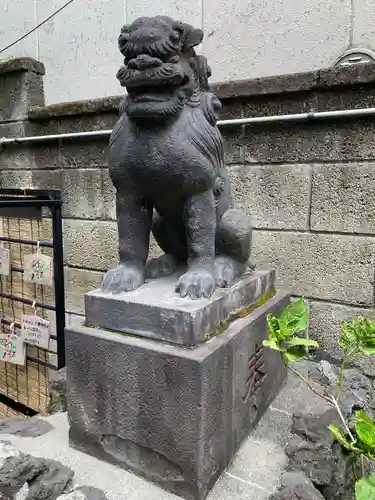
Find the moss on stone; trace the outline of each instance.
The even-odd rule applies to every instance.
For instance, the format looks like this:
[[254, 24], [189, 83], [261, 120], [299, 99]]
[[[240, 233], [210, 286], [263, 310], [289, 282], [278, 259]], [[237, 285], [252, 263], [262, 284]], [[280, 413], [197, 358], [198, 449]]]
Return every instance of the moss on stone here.
[[227, 330], [231, 323], [238, 319], [244, 318], [251, 314], [255, 310], [263, 305], [276, 294], [276, 288], [272, 288], [266, 292], [256, 301], [252, 304], [247, 307], [230, 314], [227, 319], [220, 322], [215, 332], [207, 334], [205, 339], [206, 341], [214, 337], [218, 336]]

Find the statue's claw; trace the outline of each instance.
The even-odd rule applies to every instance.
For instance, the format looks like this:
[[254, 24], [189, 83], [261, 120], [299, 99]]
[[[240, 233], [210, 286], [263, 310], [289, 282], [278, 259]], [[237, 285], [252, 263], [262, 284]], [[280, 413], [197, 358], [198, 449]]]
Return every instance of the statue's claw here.
[[176, 286], [176, 291], [179, 292], [181, 297], [185, 297], [187, 296], [193, 299], [204, 297], [209, 298], [213, 293], [215, 289], [215, 284], [214, 279], [211, 273], [207, 271], [203, 270], [196, 271], [190, 270], [180, 278]]
[[105, 292], [111, 293], [115, 293], [128, 292], [133, 290], [141, 286], [144, 282], [144, 274], [142, 270], [136, 267], [126, 264], [120, 264], [119, 266], [107, 272], [104, 278], [101, 286], [101, 290]]
[[145, 274], [147, 278], [155, 279], [158, 278], [168, 276], [174, 273], [177, 267], [176, 262], [173, 256], [169, 254], [165, 254], [157, 258], [151, 259], [146, 263]]

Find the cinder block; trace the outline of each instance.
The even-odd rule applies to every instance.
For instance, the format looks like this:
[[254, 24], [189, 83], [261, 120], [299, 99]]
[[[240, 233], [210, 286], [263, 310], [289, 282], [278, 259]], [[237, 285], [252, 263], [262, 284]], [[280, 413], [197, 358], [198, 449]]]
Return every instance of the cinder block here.
[[[316, 99], [312, 91], [307, 89], [303, 92], [303, 82], [299, 82], [301, 87], [300, 92], [288, 92], [287, 88], [288, 84], [286, 80], [283, 88], [281, 81], [284, 77], [285, 80], [295, 78], [304, 75], [296, 74], [289, 75], [284, 74], [277, 77], [259, 78], [258, 81], [259, 82], [258, 95], [252, 95], [252, 91], [257, 91], [254, 88], [249, 90], [249, 94], [243, 105], [245, 118], [264, 116], [282, 115], [303, 113], [315, 110], [316, 103]], [[276, 82], [279, 77], [280, 79], [280, 83], [277, 94], [270, 92], [271, 79]], [[256, 80], [254, 79], [248, 82], [255, 87]], [[315, 73], [305, 73], [305, 75], [312, 75]], [[261, 94], [263, 89], [264, 95]]]
[[67, 384], [70, 445], [77, 449], [140, 475], [189, 500], [203, 500], [240, 445], [257, 423], [279, 391], [285, 379], [285, 369], [278, 352], [262, 347], [262, 342], [266, 335], [266, 313], [279, 314], [288, 302], [288, 295], [278, 294], [245, 318], [234, 321], [223, 333], [192, 349], [123, 334], [73, 324], [66, 329], [67, 351]]
[[0, 186], [3, 188], [24, 188], [47, 189], [61, 189], [61, 171], [56, 170], [44, 171], [26, 170], [12, 171], [2, 170], [0, 173]]
[[375, 200], [373, 194], [375, 190], [375, 163], [369, 163], [361, 164], [355, 163], [330, 165], [332, 164], [315, 165], [313, 169], [312, 198], [311, 221], [311, 228], [317, 231], [331, 231], [368, 234], [375, 234]]
[[234, 126], [234, 127], [223, 129], [221, 130], [224, 142], [224, 160], [227, 165], [235, 164], [240, 165], [244, 163], [243, 142], [244, 136], [244, 132], [243, 127], [239, 126]]
[[118, 247], [117, 224], [113, 222], [96, 221], [64, 219], [64, 247], [65, 261], [69, 266], [105, 271], [118, 263]]
[[84, 295], [87, 293], [100, 287], [104, 273], [83, 269], [79, 269], [66, 267], [64, 272], [65, 280], [65, 307], [67, 312], [78, 314], [84, 314]]
[[[39, 189], [57, 189], [61, 190], [63, 184], [62, 179], [62, 170], [38, 170], [36, 171], [32, 171], [32, 183], [34, 188]], [[65, 201], [63, 198], [63, 204]]]
[[19, 70], [8, 73], [0, 73], [0, 121], [11, 120], [18, 120], [27, 119], [28, 108], [32, 105], [44, 105], [43, 80], [42, 75], [26, 70]]
[[[341, 322], [352, 320], [359, 316], [369, 317], [375, 321], [375, 311], [373, 308], [369, 309], [364, 308], [352, 307], [340, 304], [334, 304], [326, 302], [318, 302], [310, 300], [310, 313], [309, 330], [310, 336], [318, 341], [321, 347], [325, 349], [329, 354], [336, 358], [340, 358], [340, 352], [338, 346]], [[373, 377], [375, 376], [375, 356], [373, 357], [362, 357], [357, 362], [358, 367], [364, 372]]]
[[261, 228], [288, 229], [303, 230], [308, 229], [308, 225], [310, 198], [311, 167], [303, 165], [282, 165], [278, 166], [268, 166], [234, 167], [229, 170], [232, 184], [232, 191], [236, 201], [243, 206], [246, 211], [251, 217], [253, 226]]
[[102, 186], [102, 175], [100, 169], [69, 169], [63, 171], [63, 188], [62, 192], [63, 206], [63, 216], [68, 218], [71, 217], [77, 217], [87, 219], [101, 219], [103, 211]]
[[32, 175], [32, 171], [28, 170], [13, 171], [9, 171], [0, 169], [0, 186], [2, 189], [11, 188], [20, 188], [33, 187]]
[[[95, 99], [75, 102], [60, 103], [53, 106], [56, 110], [56, 114], [59, 118], [59, 133], [63, 133], [86, 132], [98, 130], [111, 130], [114, 126], [119, 118], [119, 114], [115, 109], [111, 112], [101, 113], [99, 109], [98, 100], [103, 101], [103, 108], [104, 106], [104, 102], [112, 100], [110, 98], [104, 98], [96, 100]], [[86, 108], [91, 105], [93, 109], [96, 104], [99, 111], [91, 111], [91, 114], [86, 114], [90, 111]], [[109, 143], [109, 135], [107, 140]]]
[[335, 161], [354, 161], [375, 159], [375, 123], [371, 120], [344, 121], [333, 124], [325, 122], [301, 123], [296, 124], [290, 123], [276, 124], [272, 126], [262, 127], [251, 125], [245, 126], [245, 137], [243, 143], [245, 163], [274, 163]]
[[31, 146], [24, 144], [4, 145], [1, 152], [0, 159], [0, 170], [20, 170], [49, 169], [60, 168], [59, 150], [57, 144], [53, 143], [44, 144], [36, 143]]
[[[113, 221], [85, 220], [63, 219], [64, 245], [64, 258], [65, 264], [75, 267], [92, 269], [100, 271], [106, 271], [111, 267], [118, 264], [118, 242], [117, 223]], [[157, 257], [163, 253], [151, 234], [150, 243], [149, 258]]]
[[301, 233], [276, 231], [272, 232], [262, 231], [254, 231], [252, 261], [260, 266], [269, 265], [277, 269], [278, 284], [286, 287], [294, 294], [313, 298], [340, 301], [356, 305], [373, 305], [373, 281], [375, 257], [375, 241], [369, 237]]
[[71, 140], [62, 142], [60, 146], [60, 164], [62, 168], [67, 169], [89, 168], [106, 167], [108, 166], [108, 145], [109, 139], [105, 137], [103, 138], [84, 138]]
[[102, 184], [103, 212], [102, 214], [105, 219], [109, 219], [116, 220], [116, 191], [110, 178], [108, 169], [102, 169]]

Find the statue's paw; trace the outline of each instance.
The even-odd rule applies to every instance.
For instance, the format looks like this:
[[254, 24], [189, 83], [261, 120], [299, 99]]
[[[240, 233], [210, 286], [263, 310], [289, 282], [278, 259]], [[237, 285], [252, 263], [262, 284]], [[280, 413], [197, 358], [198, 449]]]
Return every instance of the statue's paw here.
[[115, 293], [128, 292], [133, 290], [141, 286], [144, 282], [144, 274], [142, 270], [138, 268], [125, 264], [120, 264], [119, 266], [107, 272], [104, 278], [101, 286], [101, 290], [105, 292], [111, 293]]
[[174, 273], [176, 269], [177, 265], [175, 260], [173, 256], [169, 254], [165, 254], [158, 258], [150, 259], [146, 264], [145, 272], [146, 278], [156, 279], [157, 278], [168, 276]]
[[176, 286], [176, 291], [179, 292], [181, 297], [185, 297], [187, 296], [193, 299], [204, 297], [209, 298], [213, 293], [215, 289], [215, 284], [214, 279], [211, 273], [205, 270], [195, 271], [191, 270], [193, 271], [189, 271], [180, 278]]
[[218, 256], [215, 260], [214, 269], [216, 286], [222, 288], [227, 288], [233, 285], [245, 271], [245, 265], [238, 262], [228, 257], [222, 256]]

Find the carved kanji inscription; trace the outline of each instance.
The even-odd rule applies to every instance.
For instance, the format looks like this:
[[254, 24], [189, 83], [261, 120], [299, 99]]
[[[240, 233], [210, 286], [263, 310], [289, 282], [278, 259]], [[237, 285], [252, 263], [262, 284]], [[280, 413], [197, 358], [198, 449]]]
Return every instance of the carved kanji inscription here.
[[245, 390], [244, 395], [242, 398], [245, 403], [249, 398], [250, 398], [256, 395], [267, 376], [265, 369], [264, 352], [264, 348], [260, 345], [256, 345], [254, 353], [250, 357], [248, 361], [248, 372], [245, 384]]

